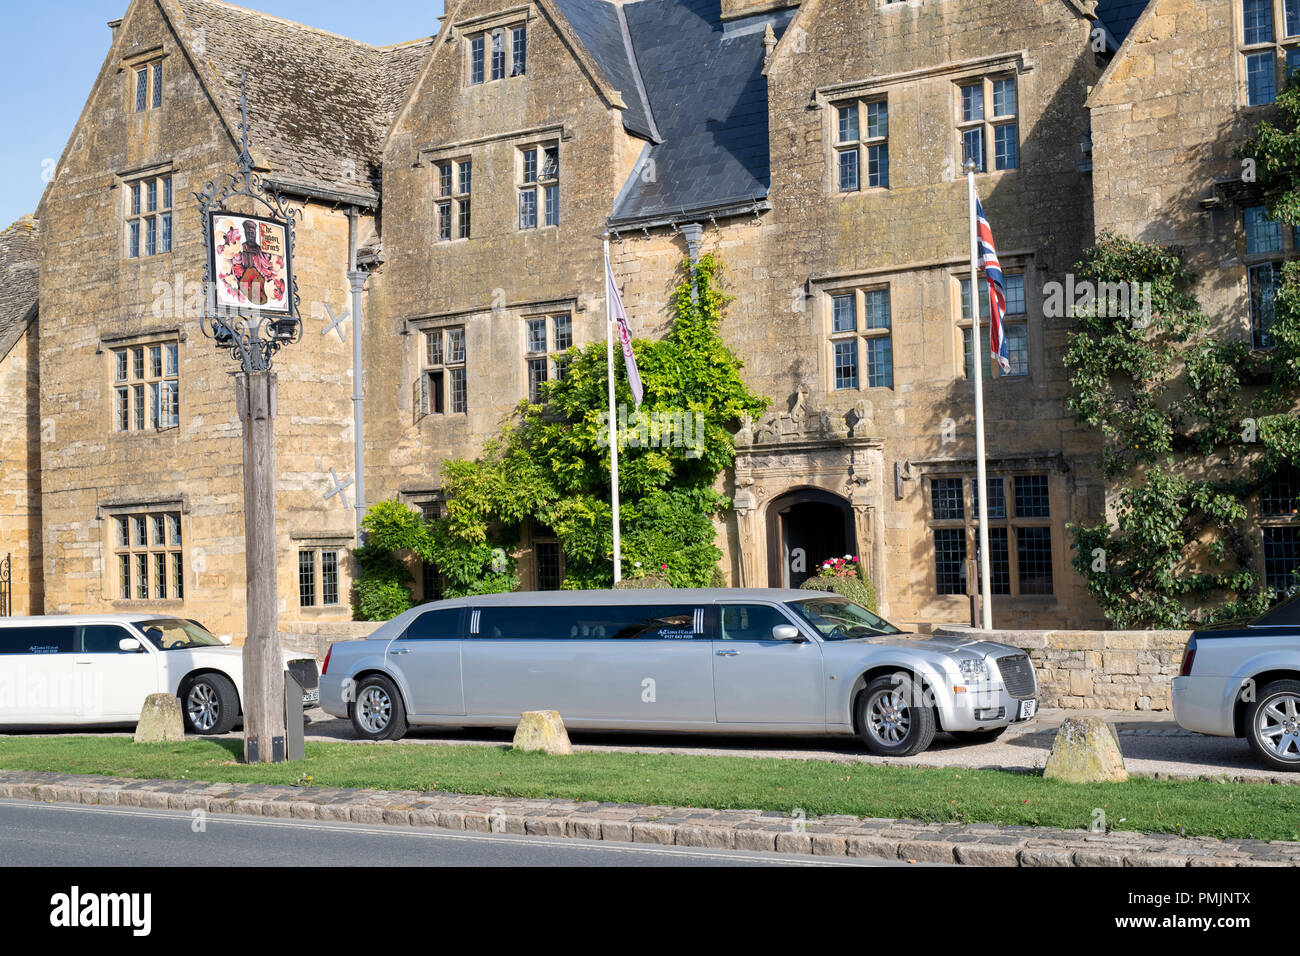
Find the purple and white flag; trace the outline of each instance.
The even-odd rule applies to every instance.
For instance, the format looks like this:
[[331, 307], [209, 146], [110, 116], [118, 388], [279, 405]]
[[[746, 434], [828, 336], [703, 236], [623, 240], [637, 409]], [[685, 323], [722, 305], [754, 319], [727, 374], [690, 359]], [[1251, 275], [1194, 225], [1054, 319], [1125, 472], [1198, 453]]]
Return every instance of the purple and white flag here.
[[643, 398], [643, 386], [633, 352], [631, 335], [627, 317], [615, 280], [611, 267], [607, 260], [607, 293], [610, 315], [617, 323], [617, 328], [625, 363], [628, 380], [634, 397], [635, 403], [638, 408]]

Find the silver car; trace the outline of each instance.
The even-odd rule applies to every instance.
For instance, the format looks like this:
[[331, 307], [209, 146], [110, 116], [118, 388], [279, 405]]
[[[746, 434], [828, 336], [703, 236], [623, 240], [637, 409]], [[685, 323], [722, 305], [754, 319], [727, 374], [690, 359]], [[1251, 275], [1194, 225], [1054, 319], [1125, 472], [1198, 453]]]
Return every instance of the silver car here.
[[971, 740], [993, 739], [1011, 723], [1031, 718], [1037, 709], [1035, 672], [1023, 650], [976, 640], [914, 638], [870, 611], [837, 595], [807, 590], [664, 589], [511, 593], [441, 601], [417, 607], [384, 624], [367, 640], [332, 644], [320, 678], [321, 707], [334, 716], [349, 718], [362, 739], [397, 739], [412, 726], [513, 727], [524, 710], [557, 710], [571, 729], [825, 735], [858, 735], [875, 754], [905, 756], [924, 751], [940, 730]]
[[1259, 760], [1278, 770], [1300, 771], [1300, 594], [1246, 625], [1226, 625], [1195, 631], [1188, 640], [1180, 675], [1172, 682], [1172, 700], [1175, 717], [1181, 727], [1209, 735], [1245, 737]]

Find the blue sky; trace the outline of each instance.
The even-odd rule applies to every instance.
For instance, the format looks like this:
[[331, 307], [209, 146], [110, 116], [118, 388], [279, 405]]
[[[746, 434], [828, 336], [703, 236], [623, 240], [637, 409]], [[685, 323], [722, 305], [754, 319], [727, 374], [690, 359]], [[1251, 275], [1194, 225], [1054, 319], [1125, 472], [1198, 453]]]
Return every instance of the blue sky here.
[[[0, 147], [0, 228], [34, 210], [45, 187], [44, 172], [53, 167], [64, 148], [111, 44], [107, 21], [123, 16], [130, 0], [47, 0], [22, 5], [20, 30], [14, 28], [14, 15], [0, 42], [0, 118], [9, 133]], [[347, 0], [246, 0], [243, 5], [374, 44], [401, 42], [435, 34], [443, 0]], [[43, 36], [57, 41], [36, 41]]]

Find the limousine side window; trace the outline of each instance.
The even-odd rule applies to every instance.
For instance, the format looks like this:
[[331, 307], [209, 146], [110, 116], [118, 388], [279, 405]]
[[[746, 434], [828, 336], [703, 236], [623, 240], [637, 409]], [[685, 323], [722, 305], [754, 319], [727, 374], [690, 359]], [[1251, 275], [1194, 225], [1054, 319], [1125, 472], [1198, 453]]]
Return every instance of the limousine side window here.
[[701, 636], [703, 615], [697, 607], [684, 605], [646, 605], [642, 606], [591, 606], [482, 608], [476, 637], [482, 638], [574, 640], [609, 639], [687, 640]]
[[0, 655], [55, 654], [70, 654], [74, 652], [76, 628], [72, 626], [51, 626], [47, 627], [13, 628], [0, 628]]
[[123, 639], [130, 638], [134, 636], [125, 629], [116, 625], [89, 625], [81, 628], [81, 652], [88, 654], [109, 654], [136, 653], [136, 651], [124, 652], [119, 649], [119, 642]]
[[722, 640], [774, 640], [772, 631], [773, 627], [780, 625], [791, 625], [790, 621], [775, 608], [764, 605], [722, 605], [721, 609], [721, 625], [718, 636]]
[[462, 609], [457, 608], [427, 611], [412, 621], [404, 635], [403, 639], [432, 640], [458, 640], [462, 637], [461, 625]]

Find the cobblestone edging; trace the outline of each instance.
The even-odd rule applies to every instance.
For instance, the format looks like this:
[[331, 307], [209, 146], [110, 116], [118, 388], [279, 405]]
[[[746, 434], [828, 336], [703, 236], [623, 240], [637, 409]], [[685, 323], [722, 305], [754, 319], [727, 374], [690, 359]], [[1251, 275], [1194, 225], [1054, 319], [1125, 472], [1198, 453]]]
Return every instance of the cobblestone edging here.
[[0, 798], [36, 801], [151, 808], [369, 824], [384, 824], [665, 845], [990, 866], [1300, 866], [1300, 843], [1115, 832], [1096, 834], [1085, 831], [982, 824], [927, 824], [916, 821], [835, 816], [812, 819], [802, 826], [788, 814], [750, 810], [729, 811], [540, 799], [491, 797], [434, 792], [309, 788], [290, 786], [131, 779], [34, 772], [0, 771]]

